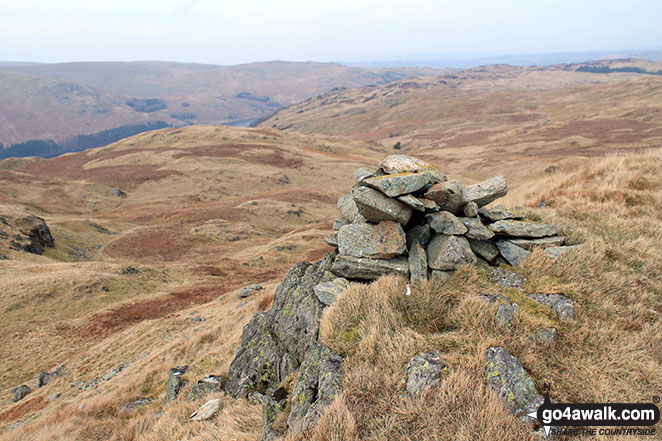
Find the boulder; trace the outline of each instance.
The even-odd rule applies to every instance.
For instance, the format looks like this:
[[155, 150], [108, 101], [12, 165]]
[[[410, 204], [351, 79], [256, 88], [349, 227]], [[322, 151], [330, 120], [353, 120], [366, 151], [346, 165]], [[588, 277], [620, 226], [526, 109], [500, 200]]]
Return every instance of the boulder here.
[[215, 416], [222, 408], [222, 403], [220, 399], [212, 399], [199, 408], [191, 415], [190, 419], [193, 421], [203, 421], [208, 420]]
[[335, 280], [336, 276], [329, 271], [333, 264], [333, 256], [328, 254], [317, 264], [299, 263], [293, 266], [275, 292], [272, 308], [265, 312], [257, 313], [244, 328], [241, 343], [229, 368], [226, 390], [233, 397], [246, 397], [253, 392], [264, 394], [271, 394], [284, 379], [298, 368], [310, 346], [318, 340], [320, 320], [325, 305], [318, 300], [314, 287], [322, 282]]
[[498, 234], [516, 237], [531, 237], [536, 238], [550, 236], [554, 236], [558, 234], [559, 230], [557, 226], [549, 224], [538, 224], [530, 222], [513, 220], [503, 220], [492, 223], [487, 227]]
[[20, 385], [22, 386], [15, 387], [11, 389], [11, 393], [15, 394], [14, 395], [10, 400], [11, 404], [19, 401], [26, 397], [28, 394], [32, 393], [32, 391], [30, 387], [26, 385]]
[[262, 290], [262, 286], [258, 284], [251, 284], [241, 289], [237, 296], [239, 298], [246, 298], [253, 294], [255, 292]]
[[168, 379], [166, 384], [165, 399], [166, 403], [173, 401], [178, 395], [180, 391], [186, 383], [182, 376], [188, 370], [188, 366], [179, 366], [170, 369]]
[[545, 248], [543, 252], [547, 256], [553, 259], [555, 259], [559, 257], [563, 254], [568, 251], [580, 249], [582, 245], [573, 245], [569, 246], [556, 246]]
[[300, 369], [291, 397], [291, 408], [288, 420], [288, 426], [290, 430], [304, 432], [313, 428], [326, 407], [331, 403], [339, 392], [343, 374], [342, 369], [343, 359], [326, 346], [316, 343], [308, 351]]
[[434, 202], [438, 205], [439, 209], [458, 214], [460, 207], [464, 205], [466, 201], [462, 200], [462, 188], [459, 182], [455, 181], [450, 181], [446, 182], [442, 182], [431, 187], [424, 195], [425, 198]]
[[510, 211], [501, 206], [497, 206], [490, 209], [483, 207], [478, 210], [479, 215], [489, 221], [494, 222], [502, 220], [509, 220], [507, 219], [519, 220], [524, 219], [524, 216], [518, 213]]
[[537, 302], [551, 307], [559, 318], [563, 321], [566, 321], [574, 319], [575, 313], [573, 300], [561, 294], [532, 294], [528, 296]]
[[502, 400], [507, 409], [516, 416], [523, 417], [528, 413], [536, 411], [543, 401], [542, 397], [537, 391], [533, 380], [518, 360], [501, 347], [491, 347], [487, 349], [485, 374], [488, 386], [494, 390]]
[[423, 172], [390, 174], [367, 178], [363, 182], [372, 188], [376, 189], [390, 197], [395, 197], [407, 194], [413, 193], [424, 188], [440, 182], [440, 179], [432, 173], [423, 170]]
[[431, 269], [442, 270], [446, 271], [451, 270], [456, 270], [464, 264], [476, 263], [476, 256], [471, 250], [469, 243], [464, 237], [437, 234], [432, 239], [426, 250], [427, 254], [428, 264]]
[[463, 208], [463, 212], [465, 217], [473, 218], [478, 216], [478, 205], [474, 202], [468, 202]]
[[497, 240], [496, 245], [499, 250], [501, 254], [506, 260], [509, 264], [514, 266], [519, 264], [530, 255], [530, 252], [522, 248], [515, 245], [508, 241], [504, 240]]
[[383, 275], [392, 274], [407, 277], [409, 276], [408, 261], [407, 257], [397, 257], [390, 259], [380, 259], [360, 258], [339, 254], [333, 263], [332, 272], [338, 276], [350, 279], [355, 279], [374, 280]]
[[427, 172], [433, 175], [440, 182], [446, 181], [448, 178], [435, 167], [425, 161], [405, 155], [390, 155], [379, 164], [379, 167], [388, 174]]
[[419, 283], [428, 279], [428, 270], [427, 257], [425, 249], [419, 242], [415, 242], [409, 252], [408, 259], [408, 263], [410, 274], [410, 281], [413, 283]]
[[408, 223], [413, 211], [412, 208], [397, 200], [390, 198], [382, 193], [369, 187], [355, 187], [351, 194], [355, 202], [359, 214], [367, 221], [373, 223], [377, 223], [381, 221], [394, 221], [404, 225]]
[[412, 357], [405, 367], [405, 376], [404, 380], [406, 392], [412, 395], [420, 395], [430, 388], [440, 383], [446, 375], [448, 369], [442, 358], [442, 351], [433, 351], [431, 352], [422, 352]]
[[494, 264], [496, 260], [499, 255], [499, 251], [495, 244], [488, 240], [482, 240], [468, 239], [471, 248], [474, 253], [482, 258], [490, 264]]
[[338, 245], [339, 253], [343, 255], [356, 257], [381, 258], [386, 259], [403, 254], [406, 250], [406, 238], [402, 226], [398, 223], [390, 221], [381, 221], [377, 225], [369, 224], [352, 224], [344, 226], [338, 231]]
[[431, 228], [437, 233], [449, 235], [462, 235], [466, 233], [468, 229], [458, 218], [448, 211], [442, 211], [440, 212], [426, 215], [426, 218]]
[[503, 176], [497, 176], [488, 180], [467, 186], [462, 188], [462, 199], [466, 202], [472, 202], [476, 203], [478, 207], [482, 207], [506, 195], [508, 191], [508, 187]]
[[464, 234], [466, 238], [477, 240], [488, 240], [494, 237], [494, 233], [482, 224], [482, 222], [477, 218], [472, 218], [466, 217], [464, 218], [458, 218], [461, 223], [467, 228], [467, 232]]
[[427, 247], [430, 241], [431, 237], [431, 229], [428, 223], [423, 225], [419, 225], [412, 228], [406, 232], [406, 236], [407, 248], [411, 249], [415, 242], [420, 243], [423, 247]]
[[346, 278], [339, 277], [331, 281], [322, 282], [314, 286], [314, 291], [319, 301], [328, 306], [330, 306], [336, 302], [338, 296], [349, 287], [350, 283]]
[[562, 245], [564, 242], [564, 236], [551, 236], [549, 237], [545, 237], [533, 239], [521, 239], [515, 238], [509, 239], [510, 242], [516, 245], [529, 251], [533, 251], [536, 247], [544, 248]]

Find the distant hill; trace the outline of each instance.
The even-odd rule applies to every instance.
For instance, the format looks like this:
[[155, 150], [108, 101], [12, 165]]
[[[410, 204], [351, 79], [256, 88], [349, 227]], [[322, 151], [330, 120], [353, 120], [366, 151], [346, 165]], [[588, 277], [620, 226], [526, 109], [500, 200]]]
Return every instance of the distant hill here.
[[409, 77], [433, 73], [435, 69], [363, 69], [332, 63], [296, 63], [275, 61], [234, 66], [225, 66], [160, 62], [88, 62], [53, 64], [0, 63], [0, 108], [5, 109], [0, 116], [0, 141], [5, 147], [35, 140], [50, 140], [57, 143], [82, 135], [89, 135], [125, 126], [133, 126], [160, 121], [172, 126], [178, 126], [202, 123], [220, 123], [234, 125], [246, 125], [256, 119], [270, 114], [280, 108], [338, 87], [357, 87], [373, 84], [380, 84]]

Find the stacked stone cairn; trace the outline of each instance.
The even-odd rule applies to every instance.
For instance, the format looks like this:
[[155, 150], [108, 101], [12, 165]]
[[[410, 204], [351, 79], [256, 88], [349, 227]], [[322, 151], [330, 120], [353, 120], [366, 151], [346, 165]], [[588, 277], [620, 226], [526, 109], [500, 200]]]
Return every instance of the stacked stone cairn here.
[[506, 263], [516, 265], [523, 261], [535, 247], [543, 247], [550, 257], [556, 257], [570, 247], [562, 247], [564, 239], [555, 225], [538, 224], [525, 220], [523, 215], [498, 207], [487, 209], [487, 205], [506, 195], [508, 188], [504, 176], [499, 176], [464, 187], [457, 181], [449, 181], [441, 171], [424, 161], [405, 155], [391, 155], [382, 161], [376, 169], [360, 168], [355, 171], [355, 184], [349, 193], [340, 197], [337, 206], [343, 216], [335, 220], [333, 228], [339, 231], [326, 238], [327, 243], [339, 249], [332, 270], [336, 275], [349, 279], [373, 280], [384, 274], [396, 274], [410, 277], [413, 283], [432, 277], [447, 278], [464, 264], [476, 264], [480, 259], [491, 265]]

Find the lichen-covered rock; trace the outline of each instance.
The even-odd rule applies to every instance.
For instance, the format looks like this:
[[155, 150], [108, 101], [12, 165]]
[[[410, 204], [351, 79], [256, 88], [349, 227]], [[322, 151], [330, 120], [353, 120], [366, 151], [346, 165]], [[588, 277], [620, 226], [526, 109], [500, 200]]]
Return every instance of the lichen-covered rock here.
[[273, 441], [282, 435], [275, 430], [273, 426], [277, 417], [279, 412], [281, 412], [283, 406], [271, 397], [267, 396], [264, 400], [262, 418], [262, 436], [259, 441]]
[[237, 296], [239, 298], [246, 298], [250, 296], [252, 294], [257, 291], [262, 290], [262, 286], [258, 284], [251, 284], [241, 289]]
[[510, 242], [516, 245], [529, 251], [532, 251], [536, 248], [559, 247], [557, 246], [563, 245], [565, 239], [561, 236], [551, 236], [547, 237], [532, 239], [527, 239], [513, 238], [509, 239]]
[[222, 377], [211, 375], [209, 375], [202, 379], [198, 381], [197, 384], [192, 387], [188, 397], [193, 401], [202, 398], [210, 393], [214, 393], [222, 391], [225, 386], [227, 379], [226, 377]]
[[432, 173], [423, 171], [425, 172], [389, 174], [382, 176], [377, 176], [365, 179], [363, 182], [369, 186], [385, 194], [390, 197], [395, 197], [407, 194], [413, 193], [426, 187], [440, 182], [439, 178]]
[[424, 202], [425, 200], [416, 197], [410, 194], [407, 194], [402, 196], [398, 196], [396, 199], [405, 204], [409, 206], [415, 210], [425, 212], [427, 204]]
[[464, 237], [437, 234], [432, 239], [426, 250], [427, 253], [428, 265], [431, 269], [448, 271], [449, 270], [456, 270], [463, 265], [471, 263], [476, 263], [476, 256], [471, 250], [469, 243]]
[[356, 205], [359, 214], [368, 222], [373, 223], [377, 223], [381, 221], [394, 221], [404, 225], [408, 223], [412, 215], [413, 209], [407, 205], [395, 199], [390, 198], [382, 193], [369, 187], [362, 186], [353, 188], [351, 194]]
[[389, 174], [408, 173], [415, 173], [426, 172], [432, 174], [440, 182], [447, 180], [446, 176], [435, 167], [425, 161], [406, 155], [390, 155], [379, 164], [380, 168]]
[[471, 248], [474, 253], [482, 258], [490, 264], [494, 264], [496, 260], [499, 255], [499, 251], [495, 244], [488, 240], [482, 240], [468, 239]]
[[298, 368], [310, 346], [318, 339], [320, 318], [325, 306], [318, 299], [313, 287], [322, 282], [331, 281], [337, 277], [329, 271], [333, 263], [333, 257], [327, 254], [318, 264], [300, 263], [293, 266], [275, 292], [272, 308], [265, 312], [256, 314], [244, 328], [241, 344], [230, 366], [226, 390], [232, 397], [245, 396], [252, 392], [267, 394], [273, 392], [284, 379]]
[[462, 199], [466, 202], [475, 202], [479, 208], [487, 205], [497, 199], [506, 195], [508, 191], [508, 187], [503, 176], [497, 176], [488, 180], [467, 186], [462, 188]]
[[328, 306], [333, 305], [336, 301], [338, 296], [348, 288], [350, 284], [350, 282], [344, 278], [339, 277], [331, 281], [322, 282], [314, 286], [315, 293], [319, 301]]
[[524, 249], [513, 244], [509, 241], [503, 240], [497, 240], [496, 245], [502, 255], [510, 265], [518, 265], [526, 259], [530, 254], [530, 252]]
[[447, 211], [443, 211], [426, 215], [426, 218], [431, 228], [436, 232], [440, 234], [453, 235], [462, 235], [466, 233], [468, 229], [455, 215]]
[[325, 238], [325, 243], [327, 243], [327, 245], [337, 248], [338, 244], [338, 235], [337, 233], [333, 233], [331, 234]]
[[521, 290], [522, 288], [527, 282], [526, 278], [515, 272], [510, 269], [502, 267], [491, 268], [490, 275], [490, 281], [495, 284], [499, 286]]
[[386, 259], [403, 254], [406, 250], [406, 239], [404, 231], [399, 223], [388, 221], [383, 221], [375, 225], [364, 223], [346, 225], [341, 228], [338, 233], [338, 247], [340, 254], [348, 256], [359, 257], [365, 257], [379, 259]]
[[493, 223], [488, 226], [489, 229], [498, 234], [500, 234], [515, 237], [530, 237], [534, 238], [550, 236], [554, 236], [558, 234], [559, 230], [557, 226], [549, 224], [538, 224], [531, 222], [512, 220], [502, 220]]
[[566, 321], [574, 319], [575, 315], [574, 304], [573, 300], [561, 294], [532, 294], [528, 296], [537, 302], [551, 307], [560, 319]]
[[519, 220], [524, 219], [524, 215], [514, 212], [508, 210], [501, 206], [497, 206], [490, 209], [483, 207], [478, 210], [479, 215], [489, 221], [493, 222], [510, 219]]
[[431, 239], [431, 229], [429, 224], [425, 224], [416, 226], [410, 229], [406, 232], [406, 236], [407, 248], [411, 249], [416, 241], [419, 243], [425, 248], [429, 243]]
[[446, 182], [442, 182], [431, 187], [424, 195], [424, 197], [436, 203], [440, 209], [451, 212], [455, 214], [459, 214], [459, 209], [467, 202], [462, 199], [462, 188], [459, 182], [455, 181], [450, 181]]
[[485, 373], [488, 386], [494, 389], [502, 400], [507, 409], [516, 416], [521, 417], [536, 410], [542, 404], [543, 400], [542, 396], [537, 392], [535, 384], [528, 373], [517, 359], [507, 352], [504, 348], [498, 347], [491, 347], [487, 349], [486, 358], [486, 364]]
[[410, 281], [413, 283], [419, 283], [428, 279], [428, 268], [426, 250], [416, 241], [409, 251], [408, 260], [410, 275]]
[[413, 395], [419, 395], [425, 392], [427, 389], [440, 383], [447, 373], [447, 365], [443, 362], [441, 351], [434, 351], [430, 352], [422, 352], [414, 356], [405, 366], [405, 376], [404, 380], [406, 392]]
[[178, 395], [183, 386], [186, 384], [182, 377], [186, 372], [188, 370], [188, 366], [177, 366], [169, 370], [169, 374], [168, 379], [166, 384], [165, 401], [167, 403], [174, 400]]
[[507, 327], [511, 325], [511, 322], [519, 307], [517, 303], [512, 303], [508, 297], [499, 294], [495, 296], [487, 295], [480, 295], [479, 299], [485, 303], [490, 304], [497, 304], [496, 321], [499, 326], [503, 327]]
[[461, 223], [467, 228], [467, 232], [464, 234], [466, 238], [477, 240], [488, 240], [494, 237], [494, 233], [489, 229], [484, 226], [478, 218], [473, 218], [465, 217], [463, 218], [458, 218]]
[[339, 392], [343, 373], [342, 369], [343, 359], [326, 346], [315, 343], [308, 351], [299, 371], [298, 377], [294, 387], [291, 399], [291, 409], [288, 419], [289, 430], [302, 431], [309, 430], [314, 427], [324, 410], [333, 400]]
[[358, 209], [351, 194], [351, 193], [342, 195], [338, 200], [337, 205], [338, 210], [340, 211], [344, 219], [349, 223], [351, 223], [355, 221], [359, 215]]
[[408, 261], [407, 257], [397, 257], [390, 259], [380, 259], [360, 258], [339, 254], [333, 263], [332, 272], [338, 276], [350, 279], [355, 279], [374, 280], [383, 275], [393, 274], [405, 277], [409, 277]]

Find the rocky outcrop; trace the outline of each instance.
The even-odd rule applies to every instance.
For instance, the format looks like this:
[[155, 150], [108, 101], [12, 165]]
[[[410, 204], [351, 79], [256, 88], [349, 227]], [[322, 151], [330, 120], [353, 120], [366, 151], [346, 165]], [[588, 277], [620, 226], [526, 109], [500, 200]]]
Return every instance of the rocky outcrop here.
[[183, 379], [183, 375], [185, 374], [188, 369], [188, 366], [179, 366], [170, 369], [168, 379], [166, 384], [165, 401], [167, 403], [174, 400], [178, 395], [181, 389], [186, 385], [186, 381]]
[[15, 225], [19, 232], [10, 243], [12, 248], [34, 254], [42, 255], [46, 248], [55, 248], [55, 242], [50, 230], [43, 218], [35, 216], [28, 216], [17, 220]]
[[12, 388], [10, 392], [14, 394], [12, 398], [11, 397], [10, 402], [14, 403], [19, 401], [26, 397], [28, 394], [32, 393], [32, 391], [30, 387], [26, 385], [23, 385]]

